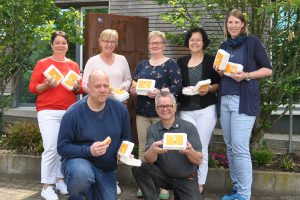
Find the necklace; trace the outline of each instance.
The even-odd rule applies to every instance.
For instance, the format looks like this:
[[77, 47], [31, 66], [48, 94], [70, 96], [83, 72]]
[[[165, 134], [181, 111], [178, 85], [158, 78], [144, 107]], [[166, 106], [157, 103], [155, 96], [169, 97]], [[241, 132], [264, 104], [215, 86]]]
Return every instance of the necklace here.
[[58, 62], [67, 62], [69, 59], [65, 57], [61, 58], [57, 59], [59, 58], [55, 58], [53, 55], [49, 57], [51, 59]]

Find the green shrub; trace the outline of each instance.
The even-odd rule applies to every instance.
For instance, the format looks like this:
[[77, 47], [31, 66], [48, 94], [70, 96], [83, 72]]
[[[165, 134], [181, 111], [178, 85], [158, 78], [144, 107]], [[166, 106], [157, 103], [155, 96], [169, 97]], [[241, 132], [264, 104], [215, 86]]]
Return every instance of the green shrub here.
[[271, 162], [273, 158], [273, 154], [271, 150], [266, 148], [262, 148], [262, 149], [253, 150], [252, 153], [252, 158], [254, 165], [258, 166], [259, 167], [264, 166], [270, 163], [271, 163]]
[[38, 125], [35, 123], [21, 122], [23, 123], [17, 123], [8, 125], [8, 126], [5, 130], [4, 135], [2, 135], [0, 143], [5, 149], [12, 150], [17, 153], [22, 154], [27, 154], [40, 155], [43, 150], [42, 140]]
[[209, 155], [208, 158], [208, 166], [211, 168], [218, 168], [219, 167], [219, 163], [218, 160], [213, 159], [211, 155]]
[[283, 156], [285, 157], [280, 161], [280, 167], [282, 170], [289, 171], [294, 171], [295, 167], [295, 163], [294, 163], [292, 158], [291, 158], [287, 155]]

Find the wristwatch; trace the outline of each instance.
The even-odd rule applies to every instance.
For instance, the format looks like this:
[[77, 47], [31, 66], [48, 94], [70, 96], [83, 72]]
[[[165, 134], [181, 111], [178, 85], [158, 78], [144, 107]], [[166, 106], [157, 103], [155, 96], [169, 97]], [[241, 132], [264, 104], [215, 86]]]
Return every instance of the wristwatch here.
[[253, 78], [251, 77], [249, 72], [246, 73], [246, 77], [245, 80], [247, 81], [249, 81]]

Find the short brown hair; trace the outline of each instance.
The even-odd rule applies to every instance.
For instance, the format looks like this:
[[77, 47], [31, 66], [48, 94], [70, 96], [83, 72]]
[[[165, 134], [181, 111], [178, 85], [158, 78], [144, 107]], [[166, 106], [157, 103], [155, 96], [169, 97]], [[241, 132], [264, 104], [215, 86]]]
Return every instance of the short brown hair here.
[[68, 36], [64, 31], [56, 31], [52, 33], [51, 36], [51, 43], [52, 45], [54, 41], [57, 36], [60, 36], [66, 39], [67, 43], [69, 43]]

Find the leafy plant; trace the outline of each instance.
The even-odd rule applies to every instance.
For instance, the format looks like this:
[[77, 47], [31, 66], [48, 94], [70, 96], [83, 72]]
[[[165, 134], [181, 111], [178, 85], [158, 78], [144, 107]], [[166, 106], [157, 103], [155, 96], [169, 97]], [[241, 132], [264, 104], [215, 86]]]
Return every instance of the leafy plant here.
[[211, 168], [218, 168], [219, 166], [219, 164], [218, 160], [213, 159], [211, 155], [209, 155], [208, 160], [208, 166]]
[[43, 150], [42, 140], [38, 125], [35, 123], [27, 122], [23, 122], [21, 123], [9, 124], [7, 128], [5, 130], [5, 134], [1, 136], [1, 140], [0, 142], [3, 147], [9, 150], [12, 150], [17, 153], [23, 154], [27, 154], [40, 155]]
[[32, 72], [32, 70], [28, 70], [24, 72], [22, 78], [21, 76], [20, 85], [20, 103], [34, 103], [36, 100], [36, 95], [29, 93], [28, 88], [29, 83]]
[[218, 167], [228, 168], [228, 161], [226, 155], [222, 153], [217, 153], [211, 152], [213, 153], [209, 153], [209, 158], [211, 166], [210, 164], [209, 166], [213, 167], [217, 166]]
[[[8, 99], [5, 94], [5, 92], [10, 92], [14, 93], [15, 88], [18, 83], [19, 78], [16, 77], [22, 72], [23, 74], [27, 70], [33, 68], [33, 64], [40, 58], [39, 56], [44, 54], [49, 48], [51, 33], [55, 30], [61, 30], [66, 31], [69, 35], [69, 39], [71, 43], [82, 43], [83, 41], [81, 34], [82, 29], [78, 23], [80, 19], [80, 12], [72, 8], [68, 9], [64, 9], [58, 8], [53, 0], [31, 1], [0, 0], [0, 65], [0, 120], [1, 120], [4, 110], [10, 106]], [[11, 80], [13, 80], [11, 91], [6, 91], [6, 87]]]
[[252, 156], [253, 164], [259, 167], [265, 166], [270, 163], [271, 163], [271, 162], [273, 158], [273, 153], [270, 149], [264, 148], [260, 149], [256, 149], [252, 151]]
[[[284, 0], [270, 1], [253, 0], [249, 1], [198, 0], [153, 0], [159, 5], [163, 5], [169, 8], [167, 12], [161, 14], [162, 19], [174, 25], [179, 31], [184, 32], [191, 27], [200, 26], [204, 24], [202, 20], [203, 16], [214, 21], [214, 30], [210, 31], [210, 37], [212, 42], [207, 51], [214, 54], [219, 47], [220, 42], [224, 40], [222, 34], [225, 14], [234, 8], [239, 8], [244, 14], [249, 23], [249, 28], [250, 34], [258, 36], [264, 43], [269, 53], [272, 62], [273, 70], [273, 74], [271, 78], [265, 78], [260, 81], [261, 103], [261, 113], [257, 118], [252, 133], [251, 146], [257, 148], [262, 139], [264, 134], [263, 129], [271, 126], [283, 117], [294, 104], [300, 102], [300, 67], [299, 69], [300, 61], [300, 1], [288, 1]], [[271, 121], [272, 112], [277, 110], [279, 106], [283, 107], [283, 111], [277, 117], [274, 121]], [[173, 35], [172, 40], [179, 43], [183, 40], [177, 39]], [[183, 35], [177, 35], [179, 38]]]
[[284, 155], [286, 156], [280, 161], [280, 167], [282, 170], [289, 171], [294, 171], [295, 167], [295, 163], [293, 162], [292, 157], [291, 159], [288, 155]]

